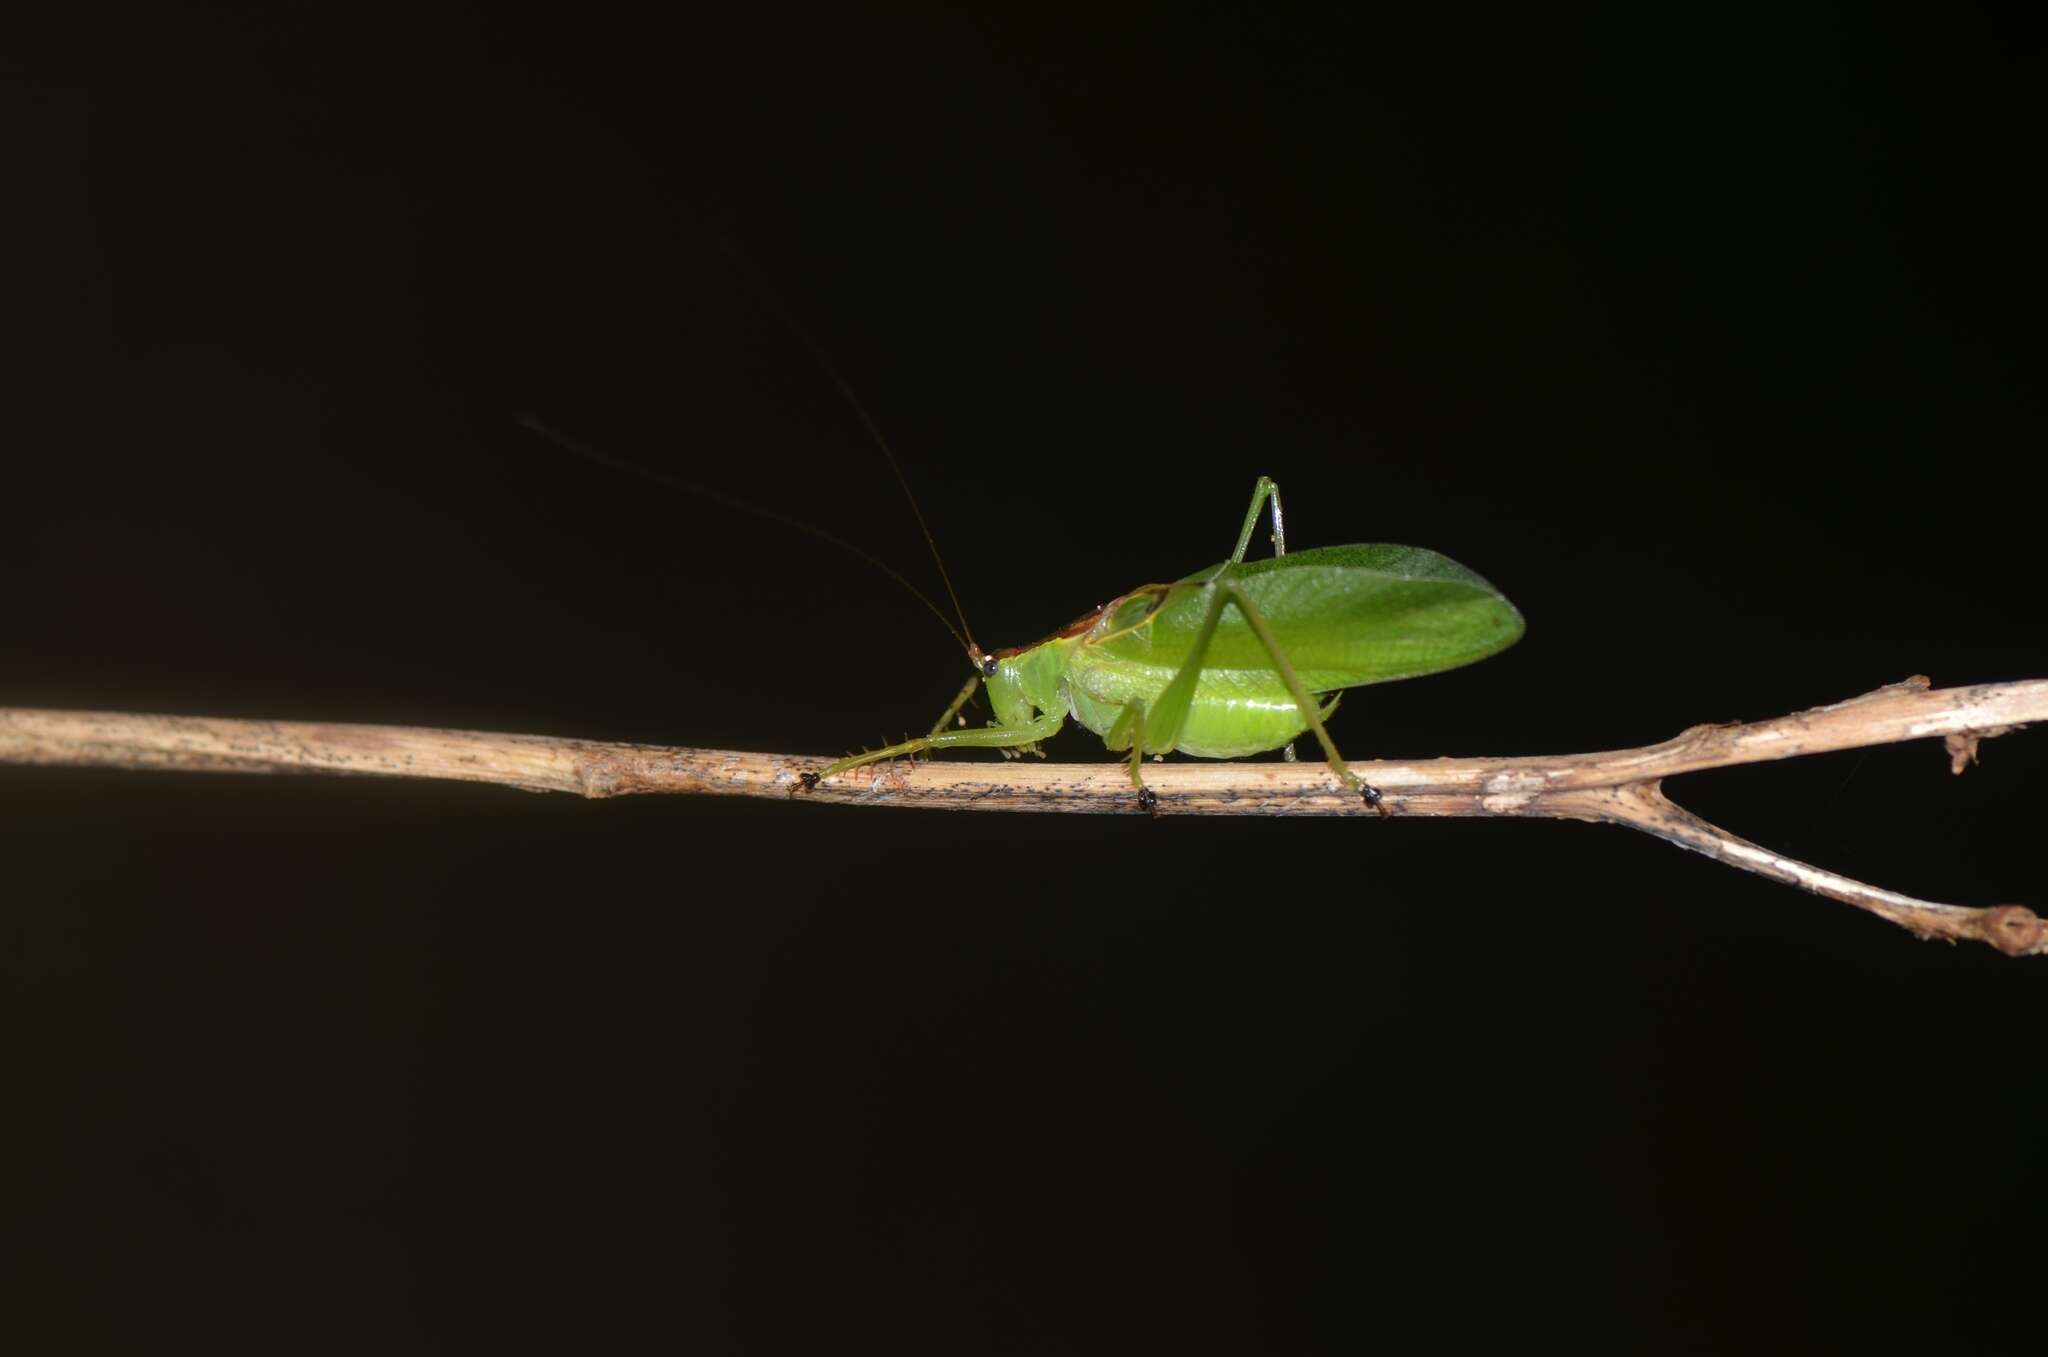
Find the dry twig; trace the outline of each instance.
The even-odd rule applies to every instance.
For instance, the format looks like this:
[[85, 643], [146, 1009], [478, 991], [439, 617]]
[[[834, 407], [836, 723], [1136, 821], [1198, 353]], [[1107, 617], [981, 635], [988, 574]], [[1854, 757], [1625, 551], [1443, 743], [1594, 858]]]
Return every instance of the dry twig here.
[[[596, 797], [649, 793], [738, 795], [931, 808], [1142, 814], [1121, 761], [1086, 764], [899, 762], [858, 769], [806, 790], [802, 777], [823, 759], [408, 727], [0, 709], [0, 762], [198, 771], [347, 773], [465, 780]], [[1749, 871], [1862, 908], [1928, 938], [1981, 940], [2013, 956], [2048, 952], [2048, 932], [2031, 909], [2015, 904], [1975, 908], [1924, 901], [1864, 884], [1772, 853], [1689, 813], [1663, 796], [1661, 779], [1693, 771], [1929, 737], [1944, 738], [1956, 773], [1974, 761], [1978, 741], [2048, 718], [2048, 679], [1935, 690], [1918, 676], [1847, 701], [1760, 722], [1699, 726], [1654, 746], [1567, 756], [1353, 764], [1395, 815], [1540, 817], [1605, 822], [1634, 828]], [[1373, 811], [1317, 763], [1166, 763], [1146, 769], [1159, 814], [1371, 815]]]

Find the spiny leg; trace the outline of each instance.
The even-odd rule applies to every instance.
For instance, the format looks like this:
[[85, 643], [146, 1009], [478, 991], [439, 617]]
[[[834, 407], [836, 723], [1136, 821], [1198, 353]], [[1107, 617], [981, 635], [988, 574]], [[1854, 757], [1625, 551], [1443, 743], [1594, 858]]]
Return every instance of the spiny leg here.
[[[948, 726], [970, 700], [976, 687], [983, 679], [977, 674], [967, 682], [922, 741], [909, 741], [867, 754], [849, 757], [818, 771], [807, 771], [798, 775], [802, 791], [814, 790], [821, 778], [864, 763], [902, 755], [913, 755], [927, 748], [941, 747], [961, 741], [939, 739], [942, 735], [966, 732], [948, 732]], [[1002, 749], [1007, 756], [1011, 751], [1007, 748]]]
[[815, 786], [817, 781], [867, 764], [941, 748], [1006, 748], [1033, 744], [1048, 739], [1059, 731], [1064, 722], [1064, 713], [1042, 713], [1034, 720], [1018, 726], [994, 726], [945, 731], [841, 759], [814, 774], [804, 774], [803, 782], [807, 788]]

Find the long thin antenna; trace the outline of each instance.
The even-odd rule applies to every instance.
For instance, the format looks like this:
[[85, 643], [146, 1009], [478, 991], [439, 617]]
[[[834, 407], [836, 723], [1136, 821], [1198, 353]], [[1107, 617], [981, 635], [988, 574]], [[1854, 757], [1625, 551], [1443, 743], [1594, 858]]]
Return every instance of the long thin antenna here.
[[946, 615], [943, 610], [896, 569], [868, 551], [814, 524], [678, 475], [608, 454], [556, 429], [531, 413], [520, 413], [514, 422], [578, 457], [615, 470], [626, 472], [811, 535], [868, 563], [892, 579], [926, 607], [970, 655], [979, 656], [979, 650]]
[[897, 457], [877, 423], [821, 345], [793, 317], [774, 292], [730, 241], [722, 238], [718, 242], [720, 249], [751, 277], [752, 282], [778, 320], [808, 350], [880, 449], [907, 501], [930, 552], [959, 623], [955, 636], [961, 639], [977, 669], [986, 663], [984, 654], [972, 639], [972, 634], [934, 536]]

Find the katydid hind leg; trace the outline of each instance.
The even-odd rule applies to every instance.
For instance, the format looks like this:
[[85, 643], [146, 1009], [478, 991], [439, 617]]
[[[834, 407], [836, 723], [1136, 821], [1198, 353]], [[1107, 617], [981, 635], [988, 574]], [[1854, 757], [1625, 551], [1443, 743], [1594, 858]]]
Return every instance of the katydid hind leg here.
[[[1165, 754], [1175, 748], [1192, 706], [1193, 697], [1225, 605], [1236, 600], [1242, 609], [1252, 606], [1236, 585], [1215, 586], [1209, 607], [1187, 657], [1149, 711], [1138, 711], [1149, 752]], [[1303, 706], [1304, 726], [1318, 730], [1320, 718], [1334, 711], [1337, 699], [1333, 697], [1330, 706], [1319, 712], [1311, 699]], [[1297, 680], [1289, 689], [1302, 702]], [[1283, 677], [1292, 679], [1291, 665], [1283, 669]], [[1126, 722], [1121, 718], [1115, 730], [1122, 731]], [[1126, 719], [1133, 715], [1133, 709], [1126, 708]], [[1278, 642], [1268, 640], [1269, 649]], [[1341, 770], [1341, 760], [1334, 763]]]
[[1303, 722], [1318, 740], [1333, 771], [1345, 784], [1359, 791], [1364, 802], [1384, 817], [1388, 812], [1380, 792], [1349, 771], [1324, 725], [1324, 718], [1335, 709], [1336, 700], [1321, 708], [1307, 691], [1262, 612], [1242, 588], [1228, 580], [1215, 584], [1210, 605], [1187, 657], [1149, 711], [1129, 706], [1124, 716], [1132, 721], [1133, 780], [1142, 786], [1137, 763], [1144, 752], [1169, 753], [1177, 743], [1224, 607], [1234, 603], [1261, 641], [1295, 701]]
[[[1229, 597], [1220, 586], [1210, 585], [1210, 603], [1201, 626], [1185, 660], [1148, 710], [1137, 710], [1137, 737], [1132, 746], [1134, 751], [1164, 754], [1173, 750], [1185, 725], [1202, 669], [1224, 605]], [[1258, 502], [1255, 497], [1253, 515], [1257, 512]], [[1261, 488], [1269, 484], [1262, 477]]]
[[[1216, 595], [1188, 659], [1155, 704], [1148, 725], [1157, 752], [1170, 752], [1184, 724], [1210, 641], [1219, 619], [1224, 596]], [[1241, 564], [1262, 509], [1270, 507], [1271, 537], [1276, 557], [1285, 555], [1284, 515], [1277, 482], [1266, 476], [1258, 477], [1248, 509], [1230, 559], [1209, 582], [1213, 585], [1223, 580], [1232, 565]]]
[[[1390, 813], [1379, 790], [1366, 783], [1348, 768], [1335, 746], [1323, 721], [1323, 712], [1306, 689], [1263, 613], [1245, 591], [1234, 582], [1226, 580], [1218, 584], [1220, 606], [1222, 596], [1228, 596], [1261, 642], [1294, 700], [1305, 723], [1320, 745], [1333, 771], [1348, 786], [1359, 792], [1364, 802], [1384, 818]], [[1210, 624], [1204, 627], [1203, 640], [1212, 630], [1216, 609], [1212, 608]]]
[[[1270, 507], [1271, 541], [1276, 559], [1286, 555], [1283, 505], [1277, 483], [1270, 477], [1261, 476], [1255, 485], [1252, 502], [1231, 557], [1231, 564], [1241, 563], [1263, 503]], [[1282, 750], [1283, 759], [1289, 763], [1299, 761], [1294, 743], [1290, 741]]]
[[[1231, 564], [1241, 564], [1263, 503], [1270, 506], [1271, 541], [1276, 559], [1285, 556], [1286, 549], [1283, 505], [1277, 483], [1270, 477], [1261, 476], [1255, 485], [1252, 501], [1231, 557]], [[1294, 742], [1290, 741], [1282, 749], [1283, 760], [1290, 763], [1299, 761]]]
[[[1285, 557], [1286, 551], [1283, 509], [1276, 481], [1272, 486], [1270, 501], [1271, 540], [1275, 558]], [[1283, 760], [1292, 763], [1300, 761], [1294, 744], [1291, 740], [1282, 750]]]
[[1283, 509], [1277, 483], [1269, 477], [1260, 476], [1255, 486], [1250, 506], [1230, 558], [1230, 564], [1242, 563], [1262, 507], [1270, 505], [1271, 539], [1275, 556], [1284, 556], [1286, 552]]

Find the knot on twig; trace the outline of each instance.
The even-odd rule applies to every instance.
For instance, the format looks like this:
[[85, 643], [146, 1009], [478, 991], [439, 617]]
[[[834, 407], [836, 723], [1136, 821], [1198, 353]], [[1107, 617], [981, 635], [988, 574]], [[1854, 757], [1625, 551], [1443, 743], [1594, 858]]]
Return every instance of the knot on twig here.
[[2020, 904], [2008, 904], [1982, 910], [1977, 919], [1979, 935], [1988, 943], [2011, 956], [2027, 955], [2035, 951], [2041, 942], [2043, 929], [2042, 920], [2030, 909]]

